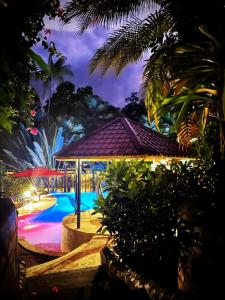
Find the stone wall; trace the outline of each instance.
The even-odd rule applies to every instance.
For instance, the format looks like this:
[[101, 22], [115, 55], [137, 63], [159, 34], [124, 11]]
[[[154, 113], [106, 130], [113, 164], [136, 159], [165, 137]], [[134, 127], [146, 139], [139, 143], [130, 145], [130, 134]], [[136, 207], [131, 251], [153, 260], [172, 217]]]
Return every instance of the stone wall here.
[[90, 212], [86, 212], [85, 214], [84, 211], [81, 215], [81, 225], [79, 229], [76, 228], [77, 223], [76, 222], [76, 217], [73, 213], [67, 216], [63, 219], [62, 226], [61, 248], [61, 251], [66, 253], [69, 252], [83, 244], [91, 240], [92, 237], [97, 234], [97, 230], [100, 226], [99, 222], [97, 225], [94, 221], [96, 220], [96, 219], [92, 217]]

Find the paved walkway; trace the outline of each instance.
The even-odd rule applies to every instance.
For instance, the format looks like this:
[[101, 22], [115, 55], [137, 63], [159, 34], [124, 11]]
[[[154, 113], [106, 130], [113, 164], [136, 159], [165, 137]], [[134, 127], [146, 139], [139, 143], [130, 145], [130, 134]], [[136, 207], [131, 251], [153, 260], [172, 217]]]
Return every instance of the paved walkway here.
[[[101, 268], [100, 250], [108, 243], [108, 235], [93, 235], [90, 241], [83, 244], [79, 247], [68, 253], [50, 261], [34, 266], [30, 267], [26, 269], [26, 276], [25, 287], [23, 293], [23, 300], [34, 299], [62, 299], [66, 300], [79, 299], [105, 299], [108, 289], [107, 287], [109, 283], [107, 276]], [[44, 209], [55, 203], [53, 199], [49, 201], [44, 200], [40, 202], [38, 210]], [[89, 219], [90, 227], [88, 224], [88, 217], [85, 220], [85, 230], [93, 229], [93, 218]], [[35, 249], [25, 241], [20, 241], [24, 247], [38, 252], [38, 249]], [[23, 208], [23, 213], [26, 214], [26, 209]], [[108, 294], [108, 299], [111, 299]], [[30, 208], [28, 208], [31, 214]]]
[[131, 300], [149, 300], [149, 297], [141, 290], [130, 290], [126, 285], [121, 282], [116, 281], [112, 281], [101, 267], [94, 267], [92, 268], [87, 268], [70, 271], [64, 271], [64, 272], [48, 274], [40, 276], [28, 278], [25, 290], [24, 288], [23, 300], [112, 300], [124, 298]]

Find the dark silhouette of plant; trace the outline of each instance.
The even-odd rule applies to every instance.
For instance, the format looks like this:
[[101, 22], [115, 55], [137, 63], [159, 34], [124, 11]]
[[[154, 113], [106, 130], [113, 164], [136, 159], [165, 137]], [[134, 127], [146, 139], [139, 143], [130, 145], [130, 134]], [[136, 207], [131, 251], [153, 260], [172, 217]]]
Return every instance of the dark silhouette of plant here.
[[120, 110], [107, 102], [103, 100], [97, 95], [94, 94], [92, 87], [88, 86], [75, 89], [75, 86], [70, 82], [66, 81], [58, 86], [56, 91], [53, 95], [51, 99], [51, 106], [50, 113], [53, 117], [59, 124], [64, 126], [66, 130], [72, 131], [75, 135], [77, 132], [77, 138], [82, 134], [86, 134], [96, 129], [103, 124], [116, 116], [120, 114]]
[[[105, 185], [104, 191], [107, 191], [107, 196], [100, 195], [97, 200], [96, 211], [102, 214], [102, 226], [99, 230], [108, 230], [113, 240], [113, 248], [120, 262], [152, 279], [163, 282], [163, 285], [176, 286], [179, 262], [188, 268], [183, 270], [193, 279], [189, 287], [191, 292], [198, 294], [199, 299], [211, 299], [206, 296], [207, 292], [211, 297], [217, 288], [221, 291], [217, 286], [217, 282], [223, 282], [215, 274], [224, 263], [223, 252], [225, 248], [225, 234], [223, 230], [225, 223], [223, 212], [224, 205], [220, 195], [224, 193], [224, 185], [217, 166], [210, 161], [208, 165], [200, 161], [185, 163], [173, 161], [169, 168], [163, 165], [158, 166], [154, 172], [150, 170], [150, 165], [142, 161], [119, 161], [108, 165], [104, 179]], [[204, 279], [211, 286], [206, 293], [203, 285]], [[200, 297], [204, 294], [205, 298]]]
[[54, 18], [57, 14], [59, 6], [59, 0], [42, 0], [30, 2], [25, 0], [17, 1], [11, 1], [5, 0], [0, 3], [0, 29], [2, 41], [0, 48], [0, 126], [10, 131], [12, 130], [13, 122], [15, 116], [18, 116], [14, 113], [18, 111], [33, 97], [29, 97], [30, 83], [29, 85], [31, 72], [34, 70], [34, 66], [31, 61], [30, 55], [30, 48], [39, 41], [38, 33], [41, 31], [44, 25], [43, 18], [46, 15]]
[[142, 125], [146, 125], [147, 121], [147, 113], [144, 102], [144, 99], [140, 99], [137, 92], [132, 92], [130, 96], [130, 97], [125, 98], [125, 102], [127, 103], [122, 109], [122, 113], [127, 117], [134, 120], [135, 121], [144, 124]]

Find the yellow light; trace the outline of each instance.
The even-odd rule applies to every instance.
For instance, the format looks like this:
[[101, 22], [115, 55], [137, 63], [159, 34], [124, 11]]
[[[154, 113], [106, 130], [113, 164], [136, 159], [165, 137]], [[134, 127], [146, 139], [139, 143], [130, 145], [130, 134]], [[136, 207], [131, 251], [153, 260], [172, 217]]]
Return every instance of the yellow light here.
[[27, 191], [26, 191], [23, 193], [24, 197], [29, 198], [31, 197], [31, 191], [29, 190]]

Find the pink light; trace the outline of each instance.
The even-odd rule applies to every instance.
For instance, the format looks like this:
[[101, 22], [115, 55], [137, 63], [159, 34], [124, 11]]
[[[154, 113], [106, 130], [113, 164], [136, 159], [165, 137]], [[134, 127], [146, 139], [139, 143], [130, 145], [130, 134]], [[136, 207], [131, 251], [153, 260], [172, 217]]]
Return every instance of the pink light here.
[[23, 230], [28, 230], [33, 229], [39, 227], [38, 223], [37, 225], [28, 225], [23, 227]]
[[43, 249], [49, 251], [56, 252], [60, 252], [61, 250], [61, 238], [62, 226], [61, 222], [39, 222], [31, 223], [33, 222], [29, 219], [33, 217], [38, 213], [32, 213], [32, 214], [21, 216], [18, 217], [18, 237], [24, 239], [32, 245]]

